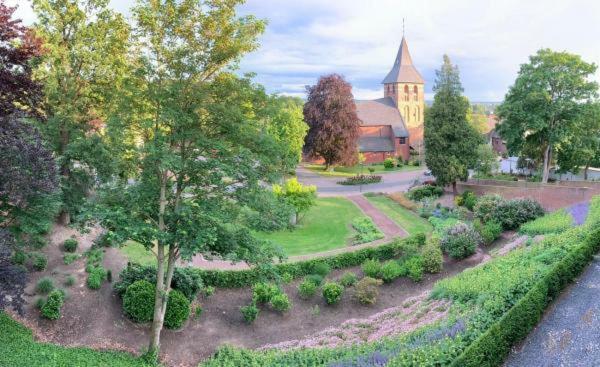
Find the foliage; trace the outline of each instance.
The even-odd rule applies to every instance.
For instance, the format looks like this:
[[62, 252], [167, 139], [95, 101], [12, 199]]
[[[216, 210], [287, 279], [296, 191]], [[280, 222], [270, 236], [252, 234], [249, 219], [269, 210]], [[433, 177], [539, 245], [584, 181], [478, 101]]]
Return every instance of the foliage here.
[[383, 238], [384, 234], [379, 230], [371, 218], [366, 216], [355, 218], [352, 222], [352, 226], [357, 232], [353, 239], [353, 244], [360, 244], [374, 241]]
[[307, 299], [311, 298], [315, 294], [317, 290], [318, 284], [314, 284], [316, 283], [310, 279], [305, 278], [303, 281], [298, 284], [298, 291], [299, 297], [303, 299]]
[[364, 274], [369, 277], [376, 278], [381, 278], [382, 266], [382, 265], [378, 260], [372, 259], [367, 259], [361, 266], [361, 268]]
[[[381, 265], [380, 272], [380, 276], [376, 278], [381, 278], [385, 283], [391, 282], [405, 273], [405, 268], [402, 267], [397, 261], [393, 260], [388, 260]], [[369, 276], [369, 274], [365, 273]]]
[[324, 278], [325, 277], [331, 272], [331, 267], [325, 262], [315, 262], [314, 264], [313, 262], [311, 273], [319, 275]]
[[134, 321], [142, 323], [152, 321], [154, 314], [154, 308], [155, 286], [151, 283], [145, 280], [138, 280], [128, 286], [123, 297], [123, 308], [127, 316]]
[[81, 257], [80, 256], [79, 254], [72, 253], [68, 253], [63, 256], [63, 261], [65, 265], [69, 265]]
[[395, 167], [394, 159], [389, 157], [384, 160], [383, 164], [386, 169], [391, 169]]
[[338, 181], [337, 183], [341, 185], [361, 185], [381, 182], [382, 178], [382, 176], [378, 175], [367, 175], [357, 174], [357, 175], [349, 177], [348, 177], [342, 181]]
[[513, 229], [517, 228], [522, 224], [541, 216], [544, 214], [544, 210], [539, 203], [532, 199], [525, 198], [523, 199], [513, 199], [502, 202], [493, 210], [493, 219], [501, 224], [504, 229]]
[[352, 87], [342, 76], [335, 74], [321, 76], [316, 85], [307, 87], [307, 100], [304, 106], [304, 119], [309, 127], [305, 143], [305, 150], [309, 156], [323, 158], [327, 168], [334, 164], [354, 165], [357, 160], [357, 153], [356, 149], [358, 141], [360, 121], [356, 113], [356, 107], [351, 91]]
[[378, 209], [395, 222], [409, 234], [424, 233], [430, 233], [432, 229], [431, 225], [427, 221], [420, 217], [415, 213], [398, 204], [388, 196], [380, 195], [366, 197], [377, 209]]
[[265, 304], [270, 302], [273, 297], [281, 292], [279, 288], [275, 284], [269, 283], [262, 282], [254, 284], [253, 289], [253, 301], [257, 304]]
[[67, 252], [74, 252], [77, 250], [78, 242], [76, 239], [72, 238], [65, 240], [63, 243], [64, 250]]
[[324, 277], [318, 274], [309, 274], [303, 279], [309, 281], [315, 284], [317, 287], [321, 285], [323, 281]]
[[416, 282], [418, 282], [422, 280], [424, 269], [423, 262], [423, 258], [420, 256], [412, 256], [404, 262], [404, 266], [406, 269], [407, 274], [409, 278]]
[[356, 284], [355, 291], [355, 296], [358, 301], [363, 304], [367, 304], [371, 305], [376, 303], [379, 293], [379, 286], [383, 283], [382, 280], [373, 278], [367, 276], [362, 279]]
[[494, 220], [494, 214], [496, 209], [499, 205], [505, 201], [500, 195], [494, 194], [488, 194], [480, 197], [477, 203], [474, 208], [474, 216], [480, 220], [485, 223], [489, 221]]
[[478, 244], [482, 241], [479, 235], [470, 225], [460, 222], [447, 230], [441, 240], [441, 248], [453, 258], [458, 259], [462, 259], [474, 254]]
[[439, 238], [431, 236], [427, 241], [421, 252], [422, 260], [423, 270], [428, 273], [439, 273], [443, 268], [443, 256], [440, 242]]
[[499, 164], [497, 159], [497, 155], [490, 144], [480, 144], [477, 149], [477, 155], [474, 167], [473, 167], [476, 172], [480, 175], [490, 175], [494, 172], [498, 170]]
[[437, 235], [441, 236], [445, 233], [452, 227], [461, 221], [453, 217], [443, 218], [433, 217], [432, 215], [428, 220], [432, 225], [434, 227], [434, 231]]
[[12, 249], [16, 246], [14, 236], [6, 229], [0, 228], [0, 310], [11, 307], [22, 315], [24, 302], [24, 291], [29, 279], [28, 273], [24, 266], [13, 263], [13, 256], [11, 256]]
[[36, 292], [43, 294], [47, 294], [51, 292], [55, 287], [52, 278], [47, 277], [43, 277], [37, 282], [36, 287]]
[[281, 292], [281, 293], [276, 294], [272, 297], [270, 301], [270, 305], [277, 311], [282, 312], [287, 312], [292, 306], [286, 293]]
[[322, 293], [325, 300], [327, 304], [332, 305], [336, 304], [341, 300], [344, 289], [343, 286], [335, 282], [328, 282], [323, 285], [322, 289]]
[[341, 285], [345, 287], [350, 287], [355, 285], [357, 281], [357, 276], [354, 272], [346, 271], [340, 278], [339, 280], [338, 280]]
[[407, 197], [408, 196], [401, 192], [396, 193], [388, 194], [387, 197], [388, 197], [395, 202], [405, 208], [409, 210], [413, 211], [417, 208], [417, 204]]
[[37, 252], [33, 253], [31, 253], [32, 263], [33, 268], [38, 271], [42, 271], [46, 269], [48, 260], [45, 254]]
[[488, 245], [498, 238], [499, 238], [502, 232], [502, 228], [501, 224], [493, 220], [491, 220], [483, 224], [478, 218], [473, 221], [473, 226], [474, 228], [480, 236], [483, 244]]
[[468, 209], [472, 211], [477, 203], [477, 198], [475, 194], [471, 191], [467, 190], [463, 192], [463, 194], [455, 197], [455, 203], [459, 206], [463, 206]]
[[68, 275], [66, 278], [64, 283], [66, 287], [67, 286], [70, 287], [74, 285], [76, 281], [76, 278], [72, 275]]
[[586, 106], [597, 97], [598, 85], [592, 78], [597, 69], [597, 65], [583, 61], [580, 56], [562, 52], [556, 52], [549, 49], [542, 49], [529, 58], [529, 63], [522, 64], [514, 84], [510, 88], [503, 102], [497, 109], [501, 124], [496, 128], [507, 144], [510, 153], [543, 161], [542, 170], [542, 182], [546, 183], [554, 154], [558, 148], [581, 133], [589, 134], [577, 128], [577, 122], [585, 112]]
[[255, 321], [259, 313], [259, 309], [253, 301], [252, 303], [246, 306], [240, 307], [240, 310], [243, 316], [245, 321], [249, 324]]
[[273, 191], [276, 196], [288, 204], [293, 206], [297, 215], [301, 215], [307, 212], [310, 208], [316, 204], [316, 186], [312, 185], [304, 185], [298, 182], [297, 178], [294, 178], [287, 179], [283, 185], [273, 185]]
[[561, 209], [538, 218], [532, 221], [522, 224], [519, 229], [520, 233], [532, 236], [544, 234], [559, 233], [566, 231], [573, 226], [573, 218], [565, 209]]
[[[433, 89], [435, 93], [433, 105], [426, 110], [424, 126], [424, 142], [426, 152], [426, 164], [436, 179], [437, 185], [455, 184], [456, 181], [467, 177], [467, 168], [472, 167], [477, 159], [477, 150], [472, 148], [482, 143], [481, 135], [467, 120], [467, 114], [469, 107], [469, 102], [462, 94], [463, 90], [460, 80], [458, 69], [455, 65], [452, 65], [448, 56], [444, 55], [443, 63], [440, 70], [436, 71], [436, 80]], [[457, 188], [453, 185], [455, 193]]]
[[95, 267], [89, 272], [86, 284], [90, 289], [98, 289], [102, 286], [103, 281], [107, 279], [107, 271], [101, 266], [97, 266], [99, 267]]
[[424, 185], [422, 186], [418, 186], [411, 189], [406, 194], [409, 199], [415, 201], [420, 201], [426, 198], [435, 198], [439, 197], [443, 195], [443, 188], [438, 186], [428, 185]]
[[167, 308], [166, 308], [164, 324], [166, 328], [171, 329], [177, 329], [181, 327], [189, 317], [190, 313], [190, 302], [183, 293], [176, 290], [171, 290], [168, 295]]
[[41, 312], [42, 316], [48, 319], [52, 320], [56, 320], [60, 317], [60, 313], [62, 306], [64, 302], [64, 293], [59, 290], [53, 290], [48, 296], [47, 300], [46, 300], [41, 308]]

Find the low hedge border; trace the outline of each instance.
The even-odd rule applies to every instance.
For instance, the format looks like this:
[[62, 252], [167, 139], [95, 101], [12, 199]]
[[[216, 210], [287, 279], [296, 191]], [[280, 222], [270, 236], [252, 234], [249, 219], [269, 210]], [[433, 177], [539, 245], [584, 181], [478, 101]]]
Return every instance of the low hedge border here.
[[257, 282], [274, 277], [280, 277], [287, 274], [295, 279], [311, 274], [318, 263], [326, 263], [332, 269], [340, 269], [359, 265], [368, 259], [388, 260], [403, 255], [412, 248], [418, 248], [424, 245], [426, 238], [425, 234], [418, 233], [403, 239], [397, 239], [389, 243], [374, 247], [370, 247], [325, 257], [321, 257], [310, 260], [278, 264], [266, 267], [256, 267], [246, 270], [212, 270], [194, 269], [202, 278], [204, 285], [223, 288], [234, 288], [247, 287]]
[[586, 266], [600, 249], [600, 228], [592, 229], [584, 242], [552, 267], [553, 268], [501, 318], [464, 350], [453, 362], [450, 366], [455, 367], [471, 366], [475, 367], [496, 366], [501, 365], [513, 345], [527, 336], [540, 319], [546, 308], [557, 295], [584, 270]]

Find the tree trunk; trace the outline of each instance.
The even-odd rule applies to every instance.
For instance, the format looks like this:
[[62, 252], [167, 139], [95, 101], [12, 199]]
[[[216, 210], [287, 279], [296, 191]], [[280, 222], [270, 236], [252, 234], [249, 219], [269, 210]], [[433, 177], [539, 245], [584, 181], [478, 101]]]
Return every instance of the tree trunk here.
[[586, 164], [584, 171], [584, 180], [588, 180], [588, 176], [589, 164]]
[[70, 218], [70, 213], [66, 210], [64, 209], [63, 208], [59, 214], [59, 223], [65, 226], [69, 225], [71, 221]]
[[[69, 132], [63, 127], [60, 131], [60, 141], [59, 154], [62, 155], [66, 152], [69, 141]], [[65, 159], [63, 159], [60, 169], [61, 178], [64, 182], [68, 182], [70, 178], [70, 173], [69, 162]], [[70, 214], [64, 207], [59, 214], [59, 223], [65, 226], [71, 224], [71, 219]]]
[[453, 195], [456, 197], [458, 194], [457, 188], [457, 184], [456, 181], [453, 181], [452, 184]]
[[551, 153], [550, 154], [551, 149], [551, 145], [549, 143], [544, 152], [543, 171], [542, 179], [542, 183], [546, 183], [548, 182]]

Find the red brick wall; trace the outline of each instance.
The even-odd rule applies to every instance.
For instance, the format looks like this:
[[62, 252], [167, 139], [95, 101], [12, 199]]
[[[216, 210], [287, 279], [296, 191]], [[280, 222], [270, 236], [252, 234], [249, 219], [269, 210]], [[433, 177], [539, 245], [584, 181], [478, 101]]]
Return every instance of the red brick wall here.
[[379, 126], [361, 126], [360, 128], [360, 132], [361, 136], [372, 137], [391, 137], [392, 135], [392, 130], [390, 126], [381, 125]]

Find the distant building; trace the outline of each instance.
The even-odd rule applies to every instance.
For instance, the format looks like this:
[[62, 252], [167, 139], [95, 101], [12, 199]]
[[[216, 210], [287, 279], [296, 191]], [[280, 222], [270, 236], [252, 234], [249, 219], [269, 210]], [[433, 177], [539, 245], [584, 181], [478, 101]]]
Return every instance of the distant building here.
[[403, 36], [393, 67], [382, 82], [384, 89], [384, 97], [376, 100], [356, 100], [357, 114], [361, 122], [359, 144], [358, 150], [364, 154], [367, 163], [381, 162], [388, 157], [410, 159], [410, 143], [420, 143], [423, 138], [424, 106], [424, 80], [413, 64], [405, 38]]
[[494, 114], [490, 114], [488, 117], [487, 125], [489, 129], [488, 133], [486, 135], [488, 142], [496, 153], [505, 157], [507, 153], [507, 148], [505, 142], [498, 133], [495, 128], [498, 122], [497, 118]]

